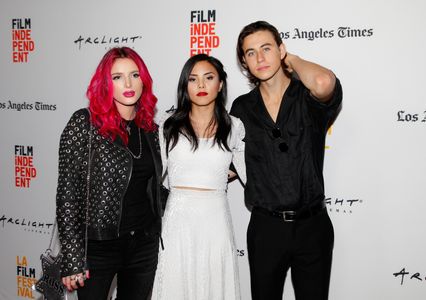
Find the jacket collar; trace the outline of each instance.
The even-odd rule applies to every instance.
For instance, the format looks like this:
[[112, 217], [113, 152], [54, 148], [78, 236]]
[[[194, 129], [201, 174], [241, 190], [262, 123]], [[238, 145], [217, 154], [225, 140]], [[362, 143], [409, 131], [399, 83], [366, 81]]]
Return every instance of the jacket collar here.
[[151, 132], [145, 132], [143, 129], [142, 131], [145, 136], [151, 151], [153, 158], [156, 170], [156, 171], [157, 176], [162, 174], [162, 167], [160, 151], [159, 145], [158, 130]]

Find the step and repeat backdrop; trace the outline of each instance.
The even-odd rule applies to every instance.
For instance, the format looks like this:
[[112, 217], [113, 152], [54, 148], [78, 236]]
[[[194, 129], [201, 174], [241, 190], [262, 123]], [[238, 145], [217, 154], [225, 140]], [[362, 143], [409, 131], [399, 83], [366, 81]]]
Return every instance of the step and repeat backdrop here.
[[[178, 77], [185, 60], [195, 53], [206, 53], [220, 59], [224, 64], [229, 77], [228, 109], [236, 97], [251, 90], [247, 80], [239, 70], [236, 57], [236, 39], [243, 26], [257, 20], [267, 20], [278, 28], [288, 51], [332, 69], [342, 82], [344, 93], [344, 103], [341, 113], [327, 135], [325, 167], [327, 207], [334, 224], [335, 242], [330, 292], [330, 300], [426, 299], [426, 99], [424, 89], [426, 82], [425, 2], [419, 0], [401, 1], [397, 0], [379, 1], [364, 0], [284, 1], [273, 0], [255, 1], [136, 1], [102, 1], [6, 0], [1, 3], [0, 18], [0, 91], [0, 141], [0, 299], [39, 299], [41, 295], [31, 289], [31, 285], [41, 275], [40, 255], [48, 246], [54, 219], [59, 137], [71, 114], [77, 109], [86, 106], [85, 90], [101, 57], [110, 47], [125, 46], [133, 48], [143, 57], [154, 79], [154, 90], [159, 100], [157, 119], [175, 104]], [[239, 257], [242, 298], [251, 300], [245, 234], [250, 213], [244, 205], [242, 188], [237, 181], [229, 185], [229, 196]], [[294, 299], [291, 281], [288, 277], [283, 295], [285, 299]]]

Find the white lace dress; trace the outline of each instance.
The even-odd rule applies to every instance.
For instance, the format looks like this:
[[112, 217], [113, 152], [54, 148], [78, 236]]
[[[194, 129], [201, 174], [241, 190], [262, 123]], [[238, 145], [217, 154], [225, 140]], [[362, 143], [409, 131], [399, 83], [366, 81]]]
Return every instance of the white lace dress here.
[[[243, 125], [239, 119], [232, 117], [232, 130], [227, 142], [232, 152], [221, 150], [217, 144], [213, 145], [213, 139], [199, 139], [199, 147], [196, 151], [192, 151], [190, 143], [185, 137], [181, 136], [178, 143], [169, 153], [168, 159], [165, 155], [162, 127], [160, 123], [160, 143], [164, 166], [168, 171], [168, 180], [171, 191], [167, 203], [163, 220], [162, 236], [165, 249], [160, 251], [153, 291], [151, 299], [178, 300], [205, 300], [240, 299], [238, 265], [230, 212], [226, 193], [229, 167], [232, 161], [242, 181], [246, 180], [244, 160], [244, 144], [242, 140], [245, 133]], [[176, 186], [195, 187], [214, 190], [212, 191], [197, 191], [172, 188]]]

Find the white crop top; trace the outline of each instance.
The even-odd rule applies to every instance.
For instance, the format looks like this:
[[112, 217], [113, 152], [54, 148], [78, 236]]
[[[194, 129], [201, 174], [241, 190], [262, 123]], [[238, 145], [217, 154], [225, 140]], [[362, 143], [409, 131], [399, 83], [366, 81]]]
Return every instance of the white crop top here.
[[163, 169], [167, 171], [168, 186], [171, 187], [177, 186], [201, 188], [206, 189], [223, 190], [227, 190], [228, 172], [232, 161], [242, 182], [245, 184], [246, 178], [244, 151], [244, 144], [243, 140], [245, 133], [243, 124], [238, 118], [231, 116], [232, 124], [231, 131], [228, 137], [228, 145], [231, 151], [223, 150], [216, 143], [212, 148], [213, 142], [213, 138], [200, 138], [197, 150], [193, 151], [191, 144], [185, 136], [180, 135], [178, 142], [174, 148], [169, 153], [168, 157], [166, 156], [164, 135], [163, 134], [163, 126], [164, 122], [160, 122], [159, 132], [161, 153], [163, 165]]

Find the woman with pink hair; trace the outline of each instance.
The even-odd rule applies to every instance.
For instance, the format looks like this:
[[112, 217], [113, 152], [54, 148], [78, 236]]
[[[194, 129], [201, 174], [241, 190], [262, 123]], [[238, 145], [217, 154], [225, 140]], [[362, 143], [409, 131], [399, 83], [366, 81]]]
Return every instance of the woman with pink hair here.
[[152, 79], [141, 57], [132, 49], [125, 47], [110, 49], [101, 60], [87, 90], [89, 107], [75, 111], [61, 135], [59, 154], [59, 173], [56, 202], [57, 206], [56, 215], [63, 258], [61, 269], [63, 284], [71, 291], [77, 289], [79, 300], [107, 299], [112, 280], [117, 274], [117, 294], [119, 299], [148, 299], [151, 290], [156, 269], [161, 227], [162, 199], [167, 197], [167, 190], [162, 188], [161, 179], [162, 169], [158, 137], [158, 127], [153, 120], [157, 100], [152, 91]]

